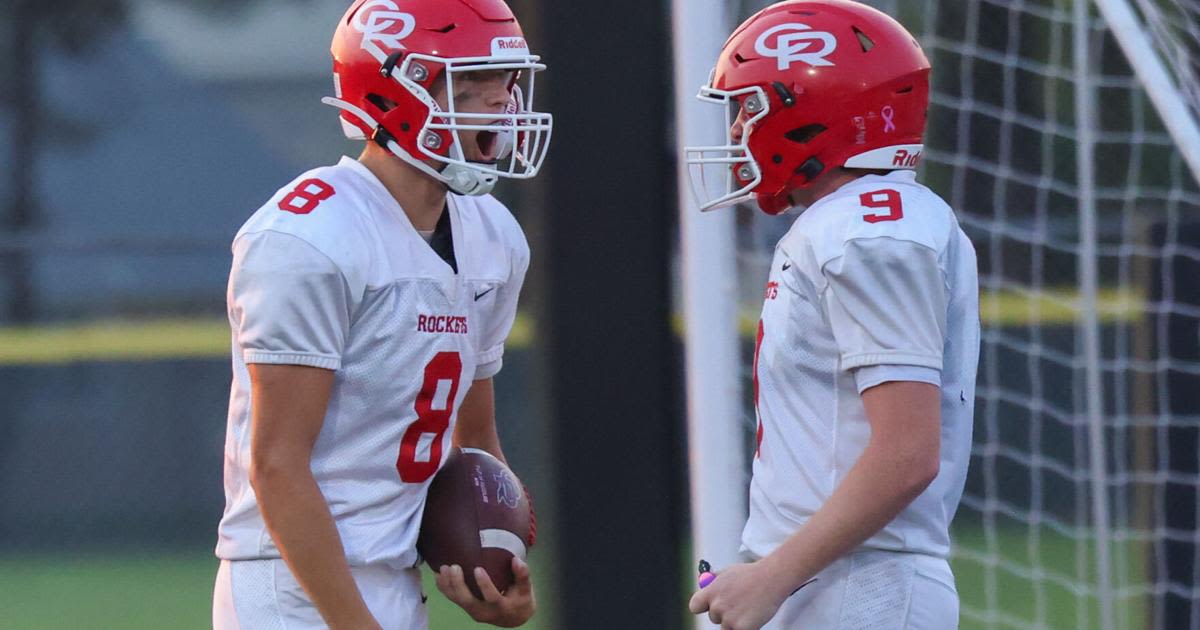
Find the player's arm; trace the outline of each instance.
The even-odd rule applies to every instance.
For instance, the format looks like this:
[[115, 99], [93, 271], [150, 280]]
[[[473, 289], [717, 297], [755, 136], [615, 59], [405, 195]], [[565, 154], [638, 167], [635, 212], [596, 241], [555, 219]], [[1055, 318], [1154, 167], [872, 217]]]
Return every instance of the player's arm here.
[[495, 403], [493, 379], [489, 377], [473, 381], [459, 409], [457, 422], [451, 439], [454, 446], [484, 450], [507, 464], [501, 448], [495, 422]]
[[[497, 590], [484, 570], [480, 568], [452, 566], [443, 567], [437, 577], [437, 586], [446, 597], [460, 606], [475, 620], [503, 627], [518, 627], [530, 619], [536, 610], [536, 601], [529, 568], [525, 562], [514, 556], [512, 568], [516, 579], [513, 585], [502, 594]], [[494, 381], [489, 377], [474, 381], [459, 409], [457, 423], [451, 440], [455, 446], [483, 449], [504, 461], [495, 424]], [[464, 570], [472, 570], [485, 599], [481, 601], [474, 597], [465, 583]]]
[[311, 453], [323, 422], [334, 379], [334, 371], [314, 367], [291, 365], [250, 364], [253, 399], [250, 478], [269, 532], [294, 576], [309, 596], [328, 625], [335, 629], [378, 628], [351, 575], [342, 544], [326, 501], [311, 472]]
[[844, 254], [823, 269], [828, 285], [822, 297], [828, 320], [840, 350], [842, 369], [854, 371], [871, 431], [867, 446], [822, 507], [774, 552], [754, 564], [736, 566], [720, 574], [710, 586], [694, 595], [690, 605], [693, 612], [714, 611], [733, 628], [757, 628], [770, 619], [785, 599], [833, 561], [850, 552], [889, 523], [935, 479], [940, 465], [940, 388], [940, 381], [947, 298], [936, 252], [922, 244], [885, 237], [859, 239], [846, 244]]
[[332, 514], [310, 468], [313, 448], [322, 427], [335, 378], [334, 370], [339, 369], [356, 293], [337, 264], [307, 242], [291, 234], [267, 231], [242, 236], [235, 242], [229, 296], [235, 339], [250, 372], [252, 398], [249, 478], [270, 535], [293, 574], [331, 628], [378, 628], [353, 580]]
[[[508, 281], [496, 290], [495, 303], [481, 337], [475, 378], [459, 409], [452, 442], [455, 446], [477, 448], [488, 452], [507, 464], [501, 448], [495, 421], [495, 403], [493, 377], [501, 369], [504, 344], [515, 320], [518, 300], [529, 259], [528, 247], [522, 235], [513, 251], [513, 269]], [[475, 620], [503, 627], [517, 627], [529, 620], [536, 610], [536, 600], [528, 564], [515, 556], [511, 562], [515, 581], [502, 595], [482, 568], [452, 566], [442, 567], [437, 579], [437, 587], [446, 597], [461, 607]], [[484, 597], [482, 601], [475, 598], [465, 583], [464, 570], [472, 571]]]
[[938, 387], [924, 382], [894, 381], [880, 384], [863, 391], [862, 398], [871, 430], [867, 447], [828, 500], [809, 520], [774, 553], [763, 559], [764, 569], [785, 596], [838, 558], [852, 551], [890, 522], [928, 487], [938, 474], [940, 458], [940, 395]]
[[826, 503], [795, 533], [770, 555], [753, 564], [735, 566], [724, 572], [712, 586], [695, 594], [691, 603], [693, 613], [711, 609], [722, 611], [721, 619], [732, 628], [758, 628], [772, 617], [785, 599], [833, 561], [849, 553], [889, 523], [931, 483], [939, 471], [940, 433], [940, 397], [938, 387], [923, 382], [886, 382], [864, 391], [862, 397], [871, 429], [869, 444]]

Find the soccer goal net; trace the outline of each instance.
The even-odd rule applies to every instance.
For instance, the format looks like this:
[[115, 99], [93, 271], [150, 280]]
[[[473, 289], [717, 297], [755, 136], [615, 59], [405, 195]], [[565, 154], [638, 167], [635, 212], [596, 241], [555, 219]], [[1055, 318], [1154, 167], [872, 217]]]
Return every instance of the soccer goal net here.
[[[957, 576], [964, 628], [1200, 629], [1200, 222], [1200, 135], [1196, 131], [1200, 102], [1200, 3], [1196, 0], [1132, 0], [1084, 2], [1077, 0], [878, 0], [869, 3], [895, 16], [919, 38], [933, 65], [932, 99], [921, 180], [950, 202], [979, 254], [983, 334], [970, 477], [954, 526], [953, 565]], [[740, 427], [748, 445], [756, 422], [749, 400], [754, 329], [774, 245], [792, 221], [740, 207], [730, 223], [735, 281], [725, 296], [739, 303]], [[692, 513], [699, 524], [722, 518], [718, 511], [744, 510], [744, 497], [723, 506], [708, 498]], [[726, 18], [734, 25], [769, 2], [732, 0]], [[743, 492], [749, 476], [749, 445], [739, 459]], [[703, 478], [693, 472], [693, 497], [707, 496]], [[681, 58], [678, 63], [711, 65], [711, 59]], [[706, 451], [703, 465], [719, 466]], [[711, 543], [716, 531], [697, 536]], [[695, 381], [689, 383], [695, 414]]]

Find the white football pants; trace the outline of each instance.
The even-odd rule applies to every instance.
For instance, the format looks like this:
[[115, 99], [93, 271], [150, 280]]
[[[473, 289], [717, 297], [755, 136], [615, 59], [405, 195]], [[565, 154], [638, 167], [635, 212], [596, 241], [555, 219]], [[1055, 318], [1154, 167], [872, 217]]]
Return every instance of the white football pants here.
[[[259, 560], [221, 561], [216, 580], [213, 602], [213, 630], [298, 630], [321, 629], [328, 627], [282, 558]], [[351, 567], [351, 572], [370, 611], [385, 630], [426, 630], [428, 626], [427, 610], [423, 600], [420, 574], [418, 568], [398, 569], [380, 565]]]
[[951, 570], [946, 560], [920, 554], [870, 550], [857, 552], [840, 559], [818, 574], [816, 581], [804, 587], [785, 601], [776, 615], [763, 629], [770, 630], [951, 630], [958, 628], [959, 600]]

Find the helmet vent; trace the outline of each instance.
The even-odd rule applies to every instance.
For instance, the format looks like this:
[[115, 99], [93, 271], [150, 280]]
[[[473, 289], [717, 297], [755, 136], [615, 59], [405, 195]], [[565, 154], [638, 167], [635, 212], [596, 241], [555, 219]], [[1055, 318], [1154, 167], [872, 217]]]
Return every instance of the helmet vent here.
[[735, 53], [734, 55], [734, 59], [739, 63], [746, 63], [747, 59], [746, 59], [739, 53]]
[[366, 100], [370, 102], [381, 111], [385, 112], [389, 111], [397, 106], [397, 103], [377, 94], [371, 93], [366, 96]]
[[435, 29], [428, 29], [436, 32], [443, 33], [443, 34], [448, 33], [453, 30], [457, 27], [457, 23], [451, 23], [441, 28]]
[[896, 91], [896, 94], [905, 94], [909, 93], [913, 91], [913, 86], [908, 86]]
[[869, 52], [875, 45], [873, 41], [862, 31], [856, 27], [852, 27], [853, 30], [857, 37], [863, 52]]
[[794, 129], [786, 133], [785, 136], [790, 141], [802, 144], [808, 143], [821, 133], [828, 129], [820, 124], [811, 124], [806, 126]]

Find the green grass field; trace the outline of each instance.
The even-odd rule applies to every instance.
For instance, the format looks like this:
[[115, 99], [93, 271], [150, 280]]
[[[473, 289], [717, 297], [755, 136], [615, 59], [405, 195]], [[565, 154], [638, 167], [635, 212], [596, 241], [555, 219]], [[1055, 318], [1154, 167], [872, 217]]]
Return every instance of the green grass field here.
[[[210, 627], [210, 596], [217, 563], [208, 552], [164, 553], [143, 556], [94, 554], [67, 557], [38, 555], [0, 557], [0, 627], [16, 630], [48, 630], [88, 628], [139, 630], [145, 628], [199, 629]], [[1039, 566], [1046, 576], [1037, 584], [999, 565], [968, 559], [955, 560], [954, 566], [964, 609], [983, 610], [991, 603], [994, 607], [990, 621], [964, 615], [960, 625], [965, 630], [989, 628], [1038, 628], [1069, 629], [1098, 627], [1099, 606], [1094, 598], [1076, 595], [1067, 587], [1056, 585], [1050, 575], [1074, 581], [1077, 575], [1093, 575], [1092, 549], [1043, 529], [1035, 545], [1024, 530], [1005, 530], [988, 539], [979, 529], [958, 528], [955, 539], [960, 548], [1021, 567]], [[430, 573], [425, 571], [432, 630], [455, 630], [480, 627], [435, 591]], [[1114, 546], [1113, 553], [1117, 585], [1143, 582], [1141, 563], [1132, 546]], [[1143, 628], [1144, 602], [1136, 598], [1118, 602], [1115, 627], [1123, 629]], [[542, 568], [548, 559], [544, 553], [533, 556], [535, 578], [548, 575]], [[688, 575], [681, 585], [679, 605], [682, 615], [691, 581]], [[543, 611], [551, 604], [552, 593], [544, 584], [539, 589]], [[540, 615], [525, 628], [548, 629], [548, 615]]]
[[[956, 546], [971, 555], [957, 558], [952, 563], [963, 608], [971, 610], [961, 616], [961, 629], [966, 630], [999, 628], [1028, 629], [1044, 628], [1089, 630], [1100, 627], [1100, 605], [1097, 598], [1074, 592], [1070, 585], [1083, 586], [1096, 584], [1095, 555], [1093, 545], [1080, 543], [1046, 528], [1036, 529], [1037, 538], [1032, 538], [1028, 528], [1001, 529], [990, 540], [979, 527], [958, 527], [954, 537]], [[1114, 587], [1144, 583], [1145, 573], [1135, 546], [1130, 543], [1110, 546]], [[1145, 602], [1140, 598], [1127, 598], [1114, 604], [1114, 628], [1130, 630], [1144, 628]], [[1039, 570], [1040, 578], [1034, 581], [1015, 571], [1014, 566], [1031, 573]], [[977, 615], [980, 611], [987, 611], [984, 620]]]
[[[168, 553], [141, 556], [94, 554], [67, 557], [23, 556], [0, 558], [0, 626], [9, 630], [146, 629], [198, 630], [211, 628], [211, 595], [217, 564], [210, 552]], [[480, 627], [437, 592], [430, 573], [424, 570], [433, 630], [455, 630]], [[540, 630], [546, 627], [536, 618], [524, 628]]]

